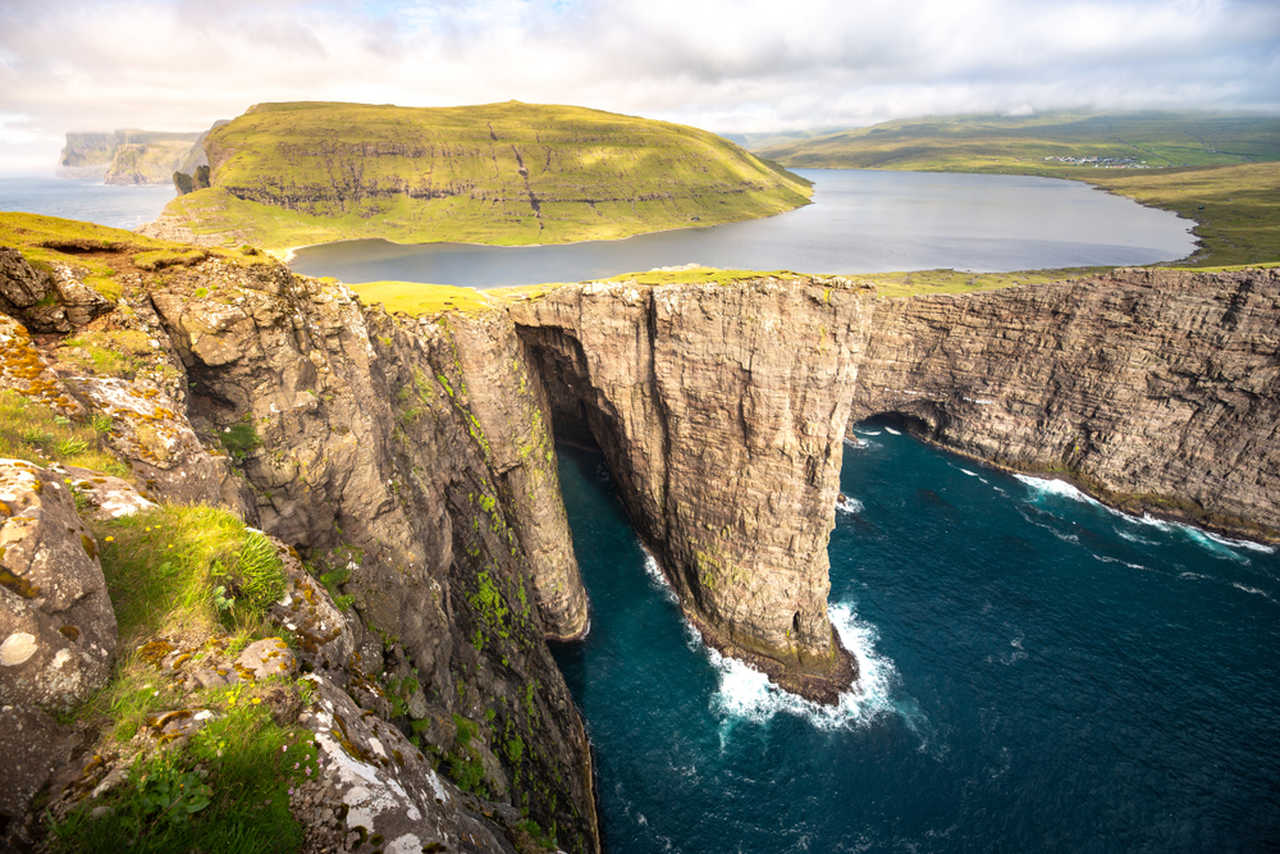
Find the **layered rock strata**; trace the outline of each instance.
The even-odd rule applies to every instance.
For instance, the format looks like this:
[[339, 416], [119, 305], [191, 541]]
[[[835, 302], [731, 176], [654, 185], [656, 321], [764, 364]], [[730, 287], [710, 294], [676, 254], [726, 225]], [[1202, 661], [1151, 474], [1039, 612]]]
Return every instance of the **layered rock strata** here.
[[783, 686], [828, 703], [856, 677], [854, 660], [841, 646], [827, 613], [828, 577], [827, 539], [834, 522], [842, 442], [871, 315], [871, 301], [845, 283], [813, 288], [807, 280], [761, 280], [728, 287], [712, 284], [640, 288], [628, 283], [563, 289], [510, 310], [532, 352], [562, 424], [585, 423], [608, 460], [641, 538], [656, 555], [689, 617], [713, 646], [758, 665]]
[[510, 310], [540, 370], [561, 430], [594, 439], [608, 461], [637, 530], [659, 558], [689, 617], [711, 644], [761, 666], [780, 684], [825, 701], [850, 678], [826, 616], [828, 544], [845, 428], [875, 414], [893, 414], [922, 437], [999, 466], [1063, 477], [1117, 506], [1265, 539], [1280, 538], [1280, 275], [1273, 269], [1210, 274], [1153, 270], [1127, 270], [1080, 281], [969, 294], [885, 300], [839, 279], [756, 280], [732, 284], [592, 285], [563, 288]]
[[877, 413], [900, 413], [920, 435], [957, 451], [1011, 469], [1066, 478], [1110, 504], [1135, 513], [1148, 513], [1268, 540], [1280, 539], [1280, 271], [1272, 269], [1214, 273], [1156, 270], [1122, 270], [1092, 279], [958, 296], [941, 296], [877, 302], [853, 394], [852, 422]]

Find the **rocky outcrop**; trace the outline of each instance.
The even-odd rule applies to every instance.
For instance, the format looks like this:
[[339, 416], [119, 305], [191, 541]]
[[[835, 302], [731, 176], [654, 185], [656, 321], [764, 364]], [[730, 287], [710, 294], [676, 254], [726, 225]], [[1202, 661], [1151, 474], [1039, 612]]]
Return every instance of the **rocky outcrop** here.
[[80, 520], [70, 491], [59, 477], [24, 460], [0, 460], [0, 588], [0, 705], [30, 704], [44, 709], [63, 710], [82, 700], [107, 680], [116, 644], [116, 624], [93, 537]]
[[0, 247], [0, 312], [20, 319], [31, 329], [42, 332], [67, 332], [84, 325], [111, 309], [111, 303], [74, 276], [69, 269], [61, 265], [46, 270], [33, 267], [16, 250]]
[[117, 644], [117, 626], [93, 538], [78, 516], [73, 497], [63, 478], [23, 460], [2, 459], [0, 467], [0, 739], [0, 828], [22, 815], [35, 795], [70, 757], [74, 738], [54, 717], [87, 698], [107, 681]]
[[1274, 269], [1212, 274], [1133, 269], [1087, 280], [964, 295], [885, 300], [836, 278], [641, 287], [624, 283], [565, 287], [510, 309], [547, 386], [559, 429], [567, 436], [588, 436], [601, 447], [640, 535], [658, 556], [688, 615], [712, 644], [760, 665], [782, 685], [825, 700], [849, 678], [830, 663], [841, 660], [826, 618], [828, 544], [845, 427], [874, 415], [890, 415], [929, 440], [1001, 466], [1065, 477], [1117, 506], [1267, 539], [1280, 539], [1280, 276]]
[[465, 761], [483, 770], [472, 784], [556, 832], [565, 850], [593, 850], [598, 846], [586, 733], [543, 638], [580, 635], [586, 625], [586, 604], [572, 551], [538, 387], [524, 370], [521, 345], [509, 320], [482, 318], [432, 322], [393, 318], [360, 305], [345, 288], [293, 276], [279, 266], [241, 268], [211, 260], [150, 291], [150, 300], [183, 362], [191, 388], [186, 407], [197, 433], [221, 437], [254, 494], [249, 516], [268, 532], [295, 546], [321, 571], [337, 572], [369, 634], [354, 652], [351, 667], [396, 688], [372, 692], [373, 707], [393, 716], [391, 695], [416, 684], [401, 700], [412, 701], [414, 718], [442, 760], [453, 750], [456, 719], [473, 731]]

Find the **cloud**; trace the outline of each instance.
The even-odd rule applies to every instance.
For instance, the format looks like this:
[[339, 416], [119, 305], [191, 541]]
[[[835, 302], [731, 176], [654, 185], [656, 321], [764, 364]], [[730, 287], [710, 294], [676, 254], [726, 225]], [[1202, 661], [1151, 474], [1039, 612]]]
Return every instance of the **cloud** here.
[[1280, 5], [1249, 0], [1140, 0], [1047, 2], [902, 0], [796, 0], [783, 4], [750, 0], [443, 0], [439, 2], [311, 2], [110, 0], [106, 2], [8, 0], [0, 15], [0, 114], [10, 117], [0, 128], [0, 167], [40, 156], [51, 165], [64, 130], [133, 127], [195, 131], [268, 100], [333, 99], [429, 106], [507, 100], [572, 103], [738, 131], [849, 125], [924, 113], [1039, 111], [1062, 107], [1280, 109]]

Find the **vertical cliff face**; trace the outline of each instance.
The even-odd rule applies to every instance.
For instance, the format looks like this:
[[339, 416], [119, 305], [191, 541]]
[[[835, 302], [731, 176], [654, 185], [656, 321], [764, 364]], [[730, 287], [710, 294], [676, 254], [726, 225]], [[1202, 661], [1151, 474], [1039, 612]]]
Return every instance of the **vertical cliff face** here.
[[202, 134], [160, 132], [137, 130], [117, 130], [113, 132], [67, 133], [65, 144], [59, 156], [58, 173], [64, 177], [101, 178], [108, 184], [166, 184], [170, 182], [174, 171], [185, 164], [203, 160]]
[[641, 537], [656, 552], [690, 619], [713, 645], [765, 668], [779, 684], [825, 701], [852, 675], [826, 618], [828, 546], [845, 429], [868, 416], [891, 413], [925, 438], [998, 465], [1068, 478], [1115, 505], [1271, 539], [1280, 536], [1280, 276], [1274, 269], [1212, 274], [1139, 270], [1074, 282], [963, 295], [884, 300], [839, 280], [780, 280], [646, 287], [623, 283], [562, 288], [510, 310], [546, 385], [560, 432], [591, 437], [602, 449]]
[[184, 363], [191, 386], [189, 409], [197, 428], [226, 437], [254, 494], [250, 512], [265, 530], [298, 547], [318, 568], [342, 571], [367, 634], [350, 667], [384, 683], [388, 697], [412, 682], [406, 713], [442, 762], [460, 763], [476, 792], [526, 811], [544, 828], [554, 828], [563, 847], [588, 851], [598, 847], [588, 746], [580, 718], [542, 638], [577, 636], [586, 626], [586, 603], [574, 560], [538, 391], [523, 372], [522, 349], [511, 324], [499, 316], [448, 323], [415, 322], [364, 309], [343, 289], [293, 277], [280, 267], [248, 273], [225, 268], [176, 277], [149, 297]]
[[1276, 539], [1280, 530], [1280, 274], [1275, 269], [1205, 274], [1155, 270], [1120, 271], [1094, 279], [968, 295], [878, 301], [853, 396], [853, 421], [886, 411], [908, 416], [923, 436], [966, 454], [1013, 469], [1066, 477], [1103, 500], [1135, 513], [1150, 512], [1249, 535]]
[[828, 702], [855, 677], [852, 660], [835, 636], [827, 612], [828, 577], [827, 538], [834, 521], [842, 438], [870, 317], [870, 303], [847, 286], [813, 287], [806, 281], [760, 280], [727, 286], [708, 284], [644, 288], [623, 284], [561, 289], [511, 311], [550, 391], [554, 409], [565, 429], [584, 424], [607, 457], [639, 533], [660, 560], [689, 617], [715, 647], [758, 664], [782, 685]]

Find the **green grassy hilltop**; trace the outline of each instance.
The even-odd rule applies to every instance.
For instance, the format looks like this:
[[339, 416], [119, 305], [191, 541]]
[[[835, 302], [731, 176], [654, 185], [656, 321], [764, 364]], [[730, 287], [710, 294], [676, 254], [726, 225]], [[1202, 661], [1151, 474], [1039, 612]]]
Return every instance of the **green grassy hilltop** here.
[[1153, 112], [1126, 115], [1050, 114], [1035, 117], [959, 116], [902, 120], [828, 134], [763, 143], [757, 149], [761, 155], [790, 167], [1015, 173], [1081, 180], [1157, 207], [1169, 209], [1196, 220], [1202, 247], [1189, 261], [1203, 265], [1227, 265], [1280, 260], [1280, 162], [1280, 117]]
[[173, 200], [155, 231], [212, 243], [250, 243], [274, 249], [353, 238], [378, 237], [397, 242], [454, 241], [514, 245], [618, 238], [644, 232], [734, 221], [777, 214], [809, 202], [809, 183], [710, 133], [690, 127], [580, 108], [509, 102], [471, 107], [419, 108], [333, 103], [260, 104], [208, 136], [206, 146], [212, 168], [212, 186]]

